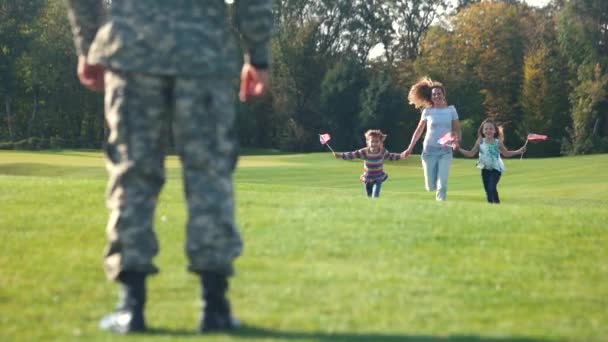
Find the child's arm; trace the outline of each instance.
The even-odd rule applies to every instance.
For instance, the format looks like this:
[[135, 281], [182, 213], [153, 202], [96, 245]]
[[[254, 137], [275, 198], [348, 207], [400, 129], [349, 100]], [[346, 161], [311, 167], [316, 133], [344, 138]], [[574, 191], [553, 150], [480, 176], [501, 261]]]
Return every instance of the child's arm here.
[[404, 152], [400, 153], [391, 153], [387, 151], [386, 151], [384, 155], [384, 160], [393, 161], [405, 159], [406, 157]]
[[481, 139], [477, 139], [473, 147], [470, 151], [462, 148], [460, 147], [457, 148], [458, 151], [465, 156], [471, 158], [475, 156], [479, 151], [479, 146]]
[[359, 150], [350, 152], [334, 152], [335, 159], [336, 158], [338, 158], [346, 160], [359, 159], [364, 159], [365, 157], [365, 148]]
[[521, 149], [515, 150], [507, 150], [507, 149], [502, 142], [499, 141], [499, 149], [502, 155], [507, 158], [512, 156], [517, 155], [523, 154], [526, 150], [526, 146], [525, 145], [520, 148]]

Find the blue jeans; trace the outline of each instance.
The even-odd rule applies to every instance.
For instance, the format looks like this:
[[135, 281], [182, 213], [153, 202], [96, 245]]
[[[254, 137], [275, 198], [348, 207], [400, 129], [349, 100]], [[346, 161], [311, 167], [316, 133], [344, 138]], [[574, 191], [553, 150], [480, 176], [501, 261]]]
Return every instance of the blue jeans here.
[[488, 203], [500, 203], [499, 196], [497, 190], [497, 186], [501, 176], [501, 172], [497, 170], [493, 169], [482, 169], [481, 172], [482, 180]]
[[375, 182], [371, 183], [366, 183], [364, 184], [366, 191], [368, 197], [379, 197], [380, 195], [381, 188], [382, 184], [382, 182]]
[[436, 200], [445, 202], [447, 194], [447, 188], [449, 171], [452, 159], [452, 153], [450, 149], [446, 151], [441, 151], [429, 153], [424, 151], [421, 156], [425, 179], [425, 186], [427, 191], [436, 191]]

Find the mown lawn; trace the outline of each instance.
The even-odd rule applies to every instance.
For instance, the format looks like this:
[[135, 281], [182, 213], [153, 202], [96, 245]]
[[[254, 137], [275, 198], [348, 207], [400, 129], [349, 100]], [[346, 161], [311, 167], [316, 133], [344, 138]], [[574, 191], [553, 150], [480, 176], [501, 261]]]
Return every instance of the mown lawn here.
[[[419, 156], [386, 165], [390, 177], [378, 200], [368, 200], [358, 179], [362, 163], [334, 160], [329, 153], [310, 154], [242, 156], [236, 175], [237, 219], [246, 244], [243, 256], [237, 260], [237, 276], [232, 280], [230, 294], [235, 312], [246, 325], [236, 333], [201, 336], [194, 333], [200, 308], [198, 280], [186, 272], [183, 245], [185, 214], [179, 165], [174, 157], [168, 158], [168, 179], [156, 213], [156, 227], [162, 250], [156, 261], [162, 273], [150, 279], [147, 317], [151, 333], [121, 338], [139, 340], [298, 341], [461, 342], [608, 341], [608, 208], [607, 155], [543, 159], [507, 159], [507, 170], [499, 185], [502, 205], [486, 205], [479, 175], [473, 159], [454, 159], [447, 202], [439, 203], [424, 188]], [[1, 151], [0, 158], [0, 341], [82, 340], [101, 341], [120, 338], [97, 330], [97, 319], [114, 307], [117, 287], [106, 281], [101, 266], [107, 212], [104, 205], [106, 174], [101, 153], [84, 151], [35, 152]]]

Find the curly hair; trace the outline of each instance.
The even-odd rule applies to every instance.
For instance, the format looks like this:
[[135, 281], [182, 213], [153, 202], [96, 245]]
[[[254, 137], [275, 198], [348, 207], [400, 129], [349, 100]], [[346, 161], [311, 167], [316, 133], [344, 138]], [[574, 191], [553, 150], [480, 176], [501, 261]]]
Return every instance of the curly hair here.
[[382, 142], [384, 142], [387, 136], [386, 134], [382, 133], [382, 131], [377, 129], [369, 129], [371, 130], [367, 130], [364, 135], [366, 139], [367, 140], [373, 137], [375, 137], [379, 138]]
[[409, 91], [408, 96], [409, 103], [413, 105], [417, 108], [427, 108], [433, 106], [432, 97], [432, 90], [435, 88], [440, 88], [446, 97], [446, 92], [444, 87], [442, 83], [433, 80], [428, 77], [423, 77], [411, 87]]
[[487, 124], [491, 124], [493, 125], [495, 129], [495, 133], [494, 138], [500, 140], [498, 141], [504, 142], [504, 128], [502, 125], [498, 124], [493, 120], [488, 118], [483, 121], [480, 125], [478, 131], [478, 139], [484, 138], [483, 137], [483, 127]]

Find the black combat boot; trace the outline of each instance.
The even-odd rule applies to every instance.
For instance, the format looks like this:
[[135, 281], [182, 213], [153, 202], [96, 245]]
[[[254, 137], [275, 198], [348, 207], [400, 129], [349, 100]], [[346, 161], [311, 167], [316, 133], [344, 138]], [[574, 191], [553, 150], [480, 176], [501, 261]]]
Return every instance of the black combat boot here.
[[99, 327], [102, 330], [122, 334], [145, 331], [144, 309], [146, 298], [146, 289], [145, 282], [146, 274], [135, 272], [124, 272], [118, 277], [121, 284], [121, 289], [119, 295], [119, 302], [114, 312], [105, 316], [100, 320]]
[[231, 330], [237, 328], [241, 323], [231, 315], [230, 303], [226, 297], [226, 293], [228, 289], [228, 280], [226, 276], [215, 272], [206, 271], [201, 273], [202, 291], [204, 306], [199, 329], [202, 332], [210, 332]]

